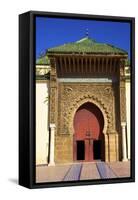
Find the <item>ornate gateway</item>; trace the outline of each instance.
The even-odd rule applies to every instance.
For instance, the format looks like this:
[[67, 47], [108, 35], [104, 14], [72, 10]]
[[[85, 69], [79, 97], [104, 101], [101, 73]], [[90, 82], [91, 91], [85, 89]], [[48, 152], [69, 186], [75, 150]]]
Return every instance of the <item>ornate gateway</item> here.
[[92, 161], [97, 159], [107, 161], [116, 161], [126, 159], [126, 139], [125, 132], [126, 118], [125, 85], [124, 71], [125, 61], [127, 58], [127, 53], [123, 50], [117, 48], [106, 44], [100, 44], [91, 39], [87, 36], [79, 41], [50, 49], [48, 49], [48, 56], [50, 60], [51, 67], [50, 78], [50, 114], [51, 138], [53, 138], [52, 144], [55, 144], [55, 148], [50, 150], [54, 156], [54, 162], [51, 157], [51, 162], [59, 163], [83, 161]]

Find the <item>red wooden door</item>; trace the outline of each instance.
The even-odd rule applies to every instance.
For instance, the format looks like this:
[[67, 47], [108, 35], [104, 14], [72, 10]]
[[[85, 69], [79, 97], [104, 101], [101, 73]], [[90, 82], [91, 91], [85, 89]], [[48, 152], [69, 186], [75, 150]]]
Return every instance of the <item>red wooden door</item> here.
[[[103, 119], [100, 111], [94, 104], [90, 103], [86, 103], [82, 105], [77, 111], [74, 118], [74, 128], [75, 132], [74, 137], [74, 160], [78, 160], [78, 156], [77, 151], [81, 152], [79, 151], [81, 150], [77, 149], [77, 142], [80, 141], [84, 141], [84, 161], [93, 161], [94, 157], [93, 156], [93, 141], [99, 139], [102, 130], [103, 124]], [[83, 158], [81, 155], [79, 160], [81, 160], [81, 156]], [[81, 148], [80, 146], [79, 148]]]

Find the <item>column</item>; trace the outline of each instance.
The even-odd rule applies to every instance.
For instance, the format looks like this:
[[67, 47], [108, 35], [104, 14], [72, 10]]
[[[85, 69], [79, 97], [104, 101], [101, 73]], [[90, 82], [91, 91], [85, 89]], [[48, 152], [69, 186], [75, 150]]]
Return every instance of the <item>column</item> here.
[[130, 86], [131, 88], [130, 82], [130, 78], [131, 77], [127, 78], [126, 83], [126, 98], [127, 112], [127, 130], [126, 128], [127, 132], [127, 140], [128, 154], [128, 159], [130, 160], [131, 159], [130, 156], [131, 152], [130, 154], [131, 144], [131, 135], [130, 131], [131, 123], [130, 115], [131, 111], [130, 109], [131, 105], [131, 101]]
[[50, 151], [49, 162], [48, 166], [54, 166], [55, 165], [54, 158], [54, 153], [55, 139], [55, 126], [56, 128], [55, 124], [50, 124]]
[[109, 133], [105, 133], [107, 134], [104, 133], [104, 138], [105, 144], [104, 143], [105, 147], [104, 151], [105, 149], [105, 162], [110, 162], [110, 157], [109, 144]]
[[119, 83], [119, 87], [120, 103], [120, 123], [122, 131], [122, 161], [127, 161], [127, 150], [126, 129], [126, 93], [125, 76], [125, 59], [121, 59], [120, 62], [119, 74], [120, 78]]
[[123, 156], [122, 161], [127, 161], [128, 160], [127, 157], [127, 152], [126, 139], [126, 122], [122, 122], [121, 124], [122, 130], [122, 150]]

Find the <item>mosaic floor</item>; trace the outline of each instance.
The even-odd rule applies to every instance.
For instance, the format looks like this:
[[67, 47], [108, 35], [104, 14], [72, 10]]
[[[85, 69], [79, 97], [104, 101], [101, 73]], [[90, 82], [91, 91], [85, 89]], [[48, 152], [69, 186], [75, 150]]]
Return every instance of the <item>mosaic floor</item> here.
[[36, 169], [36, 182], [38, 183], [47, 182], [68, 181], [79, 180], [98, 179], [116, 178], [121, 177], [130, 177], [130, 162], [114, 162], [110, 163], [100, 162], [95, 162], [97, 163], [91, 162], [93, 163], [74, 163], [61, 165], [51, 166], [37, 166]]

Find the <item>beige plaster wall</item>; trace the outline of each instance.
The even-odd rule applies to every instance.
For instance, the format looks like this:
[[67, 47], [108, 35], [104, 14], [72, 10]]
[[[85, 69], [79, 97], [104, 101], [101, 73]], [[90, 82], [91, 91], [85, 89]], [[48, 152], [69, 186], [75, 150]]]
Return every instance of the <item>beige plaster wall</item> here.
[[46, 97], [48, 96], [48, 82], [44, 81], [36, 81], [36, 164], [47, 164], [48, 150], [49, 131], [48, 128], [48, 101], [46, 101]]

